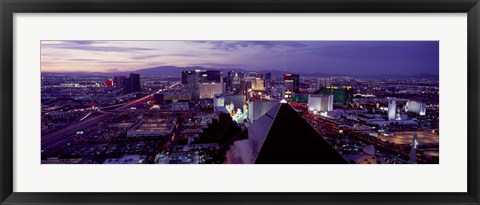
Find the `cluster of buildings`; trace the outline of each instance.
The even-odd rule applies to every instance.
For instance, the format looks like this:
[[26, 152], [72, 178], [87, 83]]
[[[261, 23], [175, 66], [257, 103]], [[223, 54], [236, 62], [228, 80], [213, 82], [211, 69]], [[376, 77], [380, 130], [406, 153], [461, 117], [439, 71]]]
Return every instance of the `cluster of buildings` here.
[[140, 75], [138, 74], [130, 73], [130, 75], [129, 76], [117, 75], [119, 76], [114, 76], [113, 81], [112, 79], [108, 79], [104, 81], [105, 86], [110, 87], [114, 86], [112, 87], [122, 88], [124, 94], [140, 92], [141, 90]]
[[[287, 73], [283, 74], [280, 78], [276, 77], [272, 77], [271, 73], [248, 72], [242, 71], [229, 71], [225, 74], [218, 70], [190, 70], [182, 72], [183, 94], [190, 95], [191, 98], [181, 95], [174, 96], [177, 100], [214, 99], [214, 104], [216, 110], [225, 110], [230, 113], [235, 122], [242, 123], [245, 121], [252, 122], [256, 120], [275, 104], [282, 100], [294, 102], [312, 102], [311, 109], [318, 111], [332, 111], [334, 100], [346, 104], [354, 97], [344, 97], [352, 92], [346, 94], [345, 90], [350, 91], [350, 87], [346, 88], [330, 87], [332, 84], [332, 78], [310, 78], [306, 80], [297, 74]], [[306, 85], [317, 93], [312, 95], [302, 92], [301, 85]], [[168, 93], [160, 93], [158, 99], [162, 94], [166, 100]], [[220, 109], [219, 106], [225, 107], [225, 109]]]
[[[132, 73], [128, 76], [118, 76], [105, 80], [105, 76], [94, 76], [79, 80], [74, 78], [67, 80], [64, 76], [48, 80], [42, 87], [42, 129], [46, 132], [76, 123], [85, 119], [102, 117], [100, 122], [73, 136], [73, 141], [60, 152], [50, 150], [44, 153], [48, 157], [60, 154], [59, 161], [69, 158], [73, 161], [89, 163], [149, 163], [166, 164], [189, 163], [331, 163], [431, 163], [438, 159], [438, 120], [439, 116], [438, 95], [438, 81], [418, 83], [414, 80], [369, 79], [346, 77], [313, 77], [290, 73], [275, 76], [267, 72], [204, 70], [181, 71], [181, 78], [142, 77], [143, 84], [140, 83], [140, 75]], [[98, 109], [139, 100], [138, 93], [150, 98], [124, 109]], [[408, 139], [411, 132], [419, 133], [419, 141]], [[423, 153], [431, 153], [427, 161]], [[64, 153], [77, 153], [72, 156]]]
[[[183, 71], [181, 75], [182, 77], [181, 81], [184, 86], [184, 89], [192, 92], [192, 99], [213, 99], [216, 94], [231, 95], [244, 95], [249, 97], [247, 98], [267, 97], [262, 95], [258, 96], [258, 92], [265, 93], [270, 97], [273, 97], [277, 99], [290, 99], [297, 94], [300, 94], [300, 76], [297, 74], [285, 73], [280, 79], [272, 77], [271, 73], [248, 72], [242, 71], [229, 71], [225, 74], [218, 70], [191, 70], [187, 71]], [[325, 86], [331, 85], [331, 78], [315, 78], [314, 81], [313, 86], [319, 89]]]
[[[81, 120], [89, 112], [97, 110], [101, 107], [108, 107], [135, 98], [142, 90], [139, 74], [132, 73], [128, 76], [115, 76], [111, 79], [103, 75], [74, 75], [48, 74], [42, 75], [41, 97], [42, 105], [42, 116], [46, 119], [42, 121], [42, 126], [46, 129], [52, 129], [57, 127], [62, 124], [77, 120]], [[50, 121], [57, 122], [52, 124]]]

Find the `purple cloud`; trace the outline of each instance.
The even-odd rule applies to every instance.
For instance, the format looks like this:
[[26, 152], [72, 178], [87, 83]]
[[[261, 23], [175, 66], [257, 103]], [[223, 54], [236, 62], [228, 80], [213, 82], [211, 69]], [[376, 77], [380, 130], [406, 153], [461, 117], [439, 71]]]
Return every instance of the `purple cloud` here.
[[200, 55], [190, 54], [182, 54], [178, 53], [180, 54], [162, 54], [144, 55], [133, 56], [129, 58], [136, 60], [142, 60], [154, 58], [164, 56], [168, 56], [185, 57], [196, 57]]
[[90, 51], [109, 52], [121, 52], [140, 51], [150, 50], [154, 50], [156, 49], [145, 48], [125, 47], [117, 47], [107, 46], [109, 47], [103, 46], [98, 46], [80, 45], [76, 45], [74, 46], [68, 45], [64, 46], [59, 46], [55, 48], [65, 49], [82, 50]]
[[231, 51], [237, 51], [243, 48], [252, 47], [256, 47], [256, 46], [265, 48], [266, 49], [271, 49], [276, 47], [299, 48], [304, 47], [306, 46], [302, 43], [293, 41], [192, 41], [192, 43], [196, 43], [209, 44], [213, 47], [211, 47], [212, 50]]
[[146, 59], [155, 58], [160, 56], [162, 55], [141, 55], [139, 56], [133, 56], [130, 58], [137, 60], [142, 60]]
[[366, 41], [364, 42], [358, 41], [356, 42], [345, 42], [342, 44], [336, 43], [328, 44], [328, 43], [318, 47], [313, 46], [308, 48], [291, 50], [290, 52], [304, 52], [319, 56], [331, 58], [352, 59], [373, 59], [380, 60], [404, 58], [411, 59], [419, 58], [416, 56], [428, 53], [435, 53], [438, 49], [438, 42], [436, 46], [431, 46], [432, 42], [401, 41], [381, 42], [376, 42]]
[[139, 64], [142, 62], [125, 61], [108, 61], [97, 59], [67, 59], [65, 60], [71, 62], [86, 63], [90, 63], [107, 64]]
[[84, 45], [88, 45], [97, 44], [101, 42], [99, 41], [95, 41], [83, 40], [79, 40], [77, 41], [61, 41], [65, 44], [71, 44]]
[[67, 61], [76, 62], [94, 62], [99, 60], [91, 59], [66, 59]]
[[[88, 68], [107, 69], [122, 64], [121, 70], [135, 69], [149, 66], [154, 67], [162, 64], [167, 65], [184, 66], [195, 65], [218, 68], [238, 68], [262, 70], [274, 69], [310, 73], [316, 72], [337, 73], [356, 75], [368, 75], [397, 74], [402, 75], [426, 73], [439, 75], [439, 41], [433, 41], [153, 41], [149, 42], [129, 41], [42, 41], [42, 64], [49, 65], [51, 70], [67, 67], [79, 67], [78, 64]], [[96, 52], [124, 52], [122, 53], [105, 53], [100, 55]], [[162, 57], [176, 57], [174, 58], [160, 58]], [[162, 59], [163, 63], [157, 60]], [[58, 65], [53, 65], [56, 61]]]
[[80, 41], [61, 41], [57, 43], [43, 43], [46, 41], [42, 41], [42, 47], [45, 48], [70, 49], [73, 50], [94, 51], [101, 52], [125, 52], [138, 51], [159, 50], [157, 49], [148, 48], [134, 47], [130, 47], [108, 46], [101, 45], [109, 42], [101, 41], [93, 41], [84, 40]]

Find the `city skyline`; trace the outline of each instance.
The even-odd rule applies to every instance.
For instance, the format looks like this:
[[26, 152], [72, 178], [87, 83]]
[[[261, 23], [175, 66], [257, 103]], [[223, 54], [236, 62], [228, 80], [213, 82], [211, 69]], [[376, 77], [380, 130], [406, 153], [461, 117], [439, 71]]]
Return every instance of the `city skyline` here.
[[[41, 108], [41, 164], [439, 164], [439, 119], [440, 115], [438, 65], [438, 42], [419, 42], [271, 41], [43, 41], [42, 48]], [[69, 73], [51, 72], [47, 69], [69, 68]], [[160, 61], [167, 65], [158, 65]]]
[[217, 69], [243, 69], [247, 71], [254, 71], [276, 70], [286, 72], [292, 72], [313, 73], [317, 72], [353, 75], [412, 75], [423, 74], [438, 75], [439, 70], [438, 51], [439, 41], [434, 41], [41, 41], [41, 72], [128, 72], [148, 68], [162, 66], [175, 66], [182, 67], [199, 66]]

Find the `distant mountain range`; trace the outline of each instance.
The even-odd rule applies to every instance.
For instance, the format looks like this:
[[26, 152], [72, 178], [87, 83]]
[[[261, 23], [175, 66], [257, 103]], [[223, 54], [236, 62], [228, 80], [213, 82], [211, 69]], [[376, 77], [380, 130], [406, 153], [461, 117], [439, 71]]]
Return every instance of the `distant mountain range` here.
[[[88, 74], [111, 75], [127, 75], [131, 73], [136, 73], [142, 76], [171, 76], [180, 77], [182, 71], [193, 70], [197, 69], [204, 70], [220, 70], [225, 74], [229, 71], [235, 71], [254, 72], [249, 70], [239, 69], [233, 69], [231, 68], [227, 69], [211, 68], [199, 66], [180, 67], [174, 66], [160, 66], [156, 67], [142, 69], [126, 72], [120, 72], [116, 71], [104, 73], [98, 72], [73, 72], [79, 74]], [[329, 73], [316, 72], [314, 73], [292, 72], [301, 76], [318, 77], [336, 77], [349, 76], [354, 77], [391, 78], [435, 78], [439, 79], [437, 75], [425, 74], [421, 74], [405, 76], [385, 75], [365, 75], [363, 76], [355, 75], [335, 74]], [[259, 73], [271, 73], [275, 77], [279, 77], [286, 73], [285, 71], [273, 70], [263, 70], [261, 71], [256, 71]]]

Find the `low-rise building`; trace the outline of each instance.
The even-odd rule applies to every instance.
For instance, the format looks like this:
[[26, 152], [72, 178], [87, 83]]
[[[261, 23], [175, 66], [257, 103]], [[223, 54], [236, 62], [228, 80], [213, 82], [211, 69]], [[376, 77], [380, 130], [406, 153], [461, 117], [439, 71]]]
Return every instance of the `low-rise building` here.
[[127, 137], [147, 137], [166, 136], [171, 135], [175, 126], [177, 120], [173, 119], [146, 119], [148, 120], [143, 120], [137, 124], [127, 132]]

